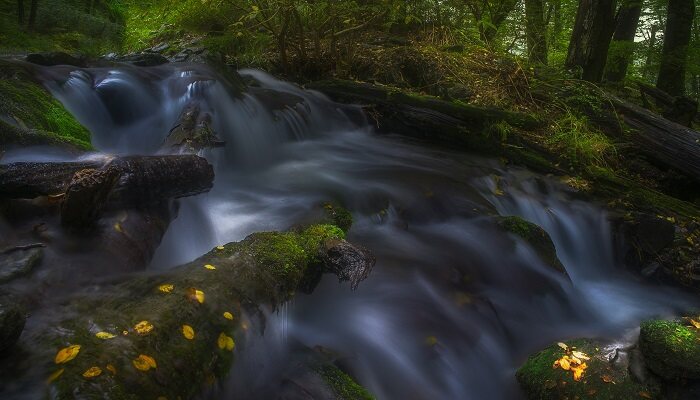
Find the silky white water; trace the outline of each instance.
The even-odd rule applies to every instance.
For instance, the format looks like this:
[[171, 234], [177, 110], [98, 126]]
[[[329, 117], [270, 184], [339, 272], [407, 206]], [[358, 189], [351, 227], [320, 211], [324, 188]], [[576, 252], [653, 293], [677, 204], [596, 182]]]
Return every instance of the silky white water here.
[[[355, 222], [347, 238], [370, 249], [378, 257], [374, 271], [355, 291], [327, 275], [311, 295], [301, 294], [278, 310], [269, 310], [265, 333], [250, 329], [228, 380], [213, 397], [251, 399], [274, 398], [300, 349], [321, 346], [337, 354], [346, 370], [379, 399], [507, 399], [521, 397], [513, 374], [528, 355], [555, 341], [581, 337], [617, 338], [636, 327], [643, 318], [671, 315], [691, 305], [691, 300], [673, 289], [649, 285], [626, 271], [615, 255], [615, 245], [604, 210], [573, 198], [565, 186], [551, 179], [487, 159], [444, 150], [437, 150], [396, 137], [376, 135], [357, 107], [344, 106], [255, 70], [240, 71], [255, 87], [239, 96], [210, 69], [199, 65], [174, 64], [150, 68], [122, 67], [80, 70], [64, 66], [45, 69], [45, 85], [93, 134], [93, 143], [100, 152], [119, 154], [150, 154], [157, 151], [184, 107], [194, 103], [211, 115], [213, 127], [227, 146], [202, 152], [215, 168], [215, 185], [210, 193], [181, 200], [179, 216], [171, 225], [149, 268], [165, 269], [193, 259], [219, 244], [238, 240], [255, 231], [284, 230], [300, 222], [319, 203], [333, 200], [351, 210]], [[543, 227], [551, 236], [571, 280], [543, 263], [526, 243], [496, 228], [492, 216], [518, 215]], [[71, 158], [67, 155], [32, 148], [8, 153], [2, 162]]]

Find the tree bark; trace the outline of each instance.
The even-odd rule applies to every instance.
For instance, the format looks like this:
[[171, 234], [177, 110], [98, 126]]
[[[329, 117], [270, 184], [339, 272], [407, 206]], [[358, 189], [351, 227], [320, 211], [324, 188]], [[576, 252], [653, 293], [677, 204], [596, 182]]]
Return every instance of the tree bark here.
[[657, 83], [658, 88], [674, 96], [682, 96], [685, 92], [685, 84], [687, 56], [695, 10], [694, 0], [669, 0], [668, 5], [668, 14], [664, 36], [664, 43], [660, 68]]
[[543, 0], [525, 0], [526, 16], [526, 32], [529, 60], [533, 63], [547, 64], [548, 53], [547, 42], [547, 31], [544, 19], [544, 13]]
[[641, 14], [643, 0], [624, 0], [618, 12], [615, 31], [608, 54], [605, 76], [605, 80], [611, 82], [620, 82], [625, 78], [628, 67], [633, 57], [635, 45], [634, 42]]
[[615, 0], [580, 0], [566, 62], [566, 67], [572, 69], [581, 68], [581, 79], [593, 82], [600, 82], [602, 79], [611, 38], [614, 28]]
[[638, 106], [614, 98], [613, 103], [616, 110], [622, 117], [625, 123], [637, 132], [629, 137], [647, 154], [660, 163], [675, 168], [700, 182], [700, 132], [694, 130], [669, 120]]
[[33, 31], [35, 24], [38, 11], [38, 6], [39, 0], [31, 0], [30, 6], [30, 10], [28, 22], [28, 29]]
[[0, 165], [0, 198], [22, 198], [29, 199], [41, 196], [60, 195], [68, 191], [74, 178], [79, 171], [113, 168], [118, 171], [119, 179], [109, 194], [108, 203], [110, 207], [144, 207], [156, 204], [168, 199], [189, 196], [208, 191], [212, 187], [214, 175], [211, 165], [203, 158], [193, 155], [173, 155], [171, 156], [134, 156], [122, 157], [107, 161], [69, 162], [51, 162], [43, 163], [23, 162]]
[[24, 22], [24, 1], [22, 0], [17, 0], [17, 12], [18, 22], [20, 26], [22, 26]]
[[653, 62], [657, 37], [658, 29], [659, 29], [657, 25], [652, 25], [650, 29], [649, 43], [647, 49], [644, 67], [643, 69], [644, 75], [649, 81], [653, 81]]

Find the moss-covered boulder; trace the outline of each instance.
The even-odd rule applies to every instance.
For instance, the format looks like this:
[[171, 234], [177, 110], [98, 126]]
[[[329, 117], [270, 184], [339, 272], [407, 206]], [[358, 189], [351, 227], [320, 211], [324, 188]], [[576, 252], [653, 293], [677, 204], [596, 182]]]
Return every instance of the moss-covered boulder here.
[[[618, 366], [608, 360], [607, 354], [603, 353], [601, 343], [584, 339], [569, 341], [562, 345], [554, 344], [527, 359], [524, 365], [516, 372], [516, 377], [527, 398], [532, 400], [589, 399], [650, 399], [659, 397], [659, 390], [655, 385], [637, 383], [630, 374], [626, 366]], [[571, 362], [569, 366], [561, 361], [565, 356], [567, 361], [575, 357], [582, 363]], [[579, 376], [575, 377], [574, 369], [584, 366]]]
[[685, 324], [679, 321], [653, 320], [641, 323], [639, 343], [647, 365], [653, 372], [662, 377], [669, 380], [692, 379], [700, 379], [700, 330], [691, 324]]
[[356, 382], [347, 374], [332, 364], [324, 364], [316, 367], [315, 370], [323, 380], [332, 390], [337, 400], [373, 400], [374, 398], [367, 390]]
[[34, 77], [32, 69], [28, 64], [16, 63], [8, 61], [0, 60], [0, 145], [64, 144], [80, 149], [91, 149], [90, 132], [77, 121]]
[[344, 231], [333, 225], [314, 225], [300, 231], [255, 233], [240, 242], [219, 246], [198, 259], [164, 274], [142, 277], [77, 296], [59, 314], [73, 317], [59, 322], [50, 331], [37, 334], [29, 346], [42, 361], [37, 367], [45, 367], [50, 380], [51, 397], [56, 399], [83, 398], [143, 399], [148, 398], [191, 398], [201, 392], [203, 387], [225, 376], [233, 362], [238, 346], [246, 344], [241, 339], [251, 324], [245, 315], [262, 317], [258, 307], [275, 307], [290, 298], [306, 279], [305, 275], [326, 270], [323, 262], [329, 242], [343, 242]]
[[519, 237], [529, 244], [542, 260], [548, 265], [560, 272], [566, 274], [566, 270], [557, 256], [554, 244], [547, 232], [543, 228], [520, 217], [516, 216], [496, 217], [496, 224], [503, 229]]

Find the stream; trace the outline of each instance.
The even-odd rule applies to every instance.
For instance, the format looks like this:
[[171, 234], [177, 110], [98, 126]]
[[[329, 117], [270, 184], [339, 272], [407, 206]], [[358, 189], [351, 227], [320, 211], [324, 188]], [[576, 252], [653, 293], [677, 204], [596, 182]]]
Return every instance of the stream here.
[[[129, 66], [80, 70], [62, 65], [42, 70], [45, 86], [90, 130], [97, 150], [113, 154], [152, 154], [158, 149], [185, 105], [195, 102], [212, 117], [212, 127], [227, 146], [205, 150], [202, 154], [214, 165], [216, 176], [211, 192], [184, 200], [148, 270], [164, 270], [193, 259], [220, 244], [239, 240], [256, 231], [285, 230], [301, 222], [314, 206], [330, 199], [350, 209], [355, 220], [347, 238], [370, 249], [378, 260], [372, 273], [355, 291], [328, 274], [311, 295], [298, 294], [294, 300], [269, 313], [264, 333], [251, 329], [229, 377], [211, 397], [230, 399], [274, 399], [300, 348], [321, 346], [339, 355], [345, 369], [379, 399], [521, 399], [514, 373], [528, 355], [555, 341], [587, 336], [622, 341], [625, 335], [633, 337], [640, 321], [651, 316], [670, 316], [695, 303], [679, 290], [646, 283], [628, 272], [615, 256], [616, 243], [604, 209], [578, 199], [571, 189], [556, 180], [492, 160], [415, 143], [399, 136], [376, 134], [358, 107], [336, 104], [322, 96], [255, 70], [238, 71], [255, 88], [239, 96], [211, 70], [196, 64], [171, 64], [147, 68]], [[571, 279], [544, 264], [525, 242], [497, 228], [492, 219], [497, 215], [516, 215], [542, 226], [550, 235]], [[7, 153], [1, 162], [73, 159], [70, 154], [39, 148], [28, 148]], [[279, 104], [286, 99], [297, 99], [297, 105]]]

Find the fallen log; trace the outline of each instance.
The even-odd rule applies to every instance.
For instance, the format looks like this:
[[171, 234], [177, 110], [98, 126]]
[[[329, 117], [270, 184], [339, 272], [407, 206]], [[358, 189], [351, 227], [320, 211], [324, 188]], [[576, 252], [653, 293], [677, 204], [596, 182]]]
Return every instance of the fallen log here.
[[117, 173], [119, 178], [110, 194], [108, 202], [117, 207], [147, 206], [167, 199], [189, 196], [208, 191], [212, 187], [214, 175], [212, 166], [203, 158], [193, 155], [169, 155], [167, 156], [131, 156], [93, 161], [69, 162], [19, 162], [0, 166], [0, 197], [29, 199], [41, 196], [58, 195], [68, 191], [76, 173], [86, 170], [101, 170], [108, 168]]
[[[83, 398], [191, 398], [197, 395], [207, 383], [224, 377], [234, 361], [234, 355], [245, 342], [241, 340], [250, 326], [251, 316], [259, 316], [258, 307], [274, 307], [289, 299], [304, 282], [308, 274], [326, 270], [337, 271], [338, 265], [327, 266], [324, 262], [329, 251], [353, 253], [332, 259], [364, 260], [355, 266], [369, 271], [375, 260], [365, 251], [344, 241], [344, 232], [333, 225], [314, 225], [301, 232], [269, 232], [253, 234], [242, 241], [218, 247], [196, 260], [165, 274], [135, 278], [124, 283], [82, 293], [60, 308], [55, 315], [72, 315], [40, 332], [23, 335], [23, 347], [28, 353], [33, 368], [41, 368], [49, 379], [49, 391], [54, 399]], [[366, 275], [362, 272], [342, 275]]]
[[547, 158], [547, 152], [539, 145], [524, 135], [504, 133], [503, 126], [524, 130], [532, 130], [541, 127], [542, 123], [531, 115], [491, 108], [480, 107], [462, 103], [445, 101], [434, 97], [409, 95], [390, 87], [343, 80], [333, 80], [310, 83], [305, 86], [309, 89], [318, 90], [338, 102], [362, 104], [366, 114], [376, 122], [377, 128], [380, 132], [400, 134], [437, 144], [493, 156], [502, 156], [513, 162], [525, 165], [540, 172], [554, 172], [559, 170]]
[[644, 153], [653, 160], [666, 166], [671, 167], [695, 179], [700, 182], [700, 132], [674, 122], [643, 108], [615, 97], [611, 97], [611, 103], [618, 115], [622, 117], [625, 124], [633, 129], [632, 133], [624, 135], [624, 139], [632, 141]]
[[698, 103], [691, 98], [684, 96], [674, 97], [663, 91], [653, 86], [641, 82], [637, 82], [641, 94], [644, 107], [650, 110], [656, 111], [652, 104], [647, 100], [646, 96], [651, 97], [659, 111], [665, 118], [690, 128], [697, 115], [698, 107]]

